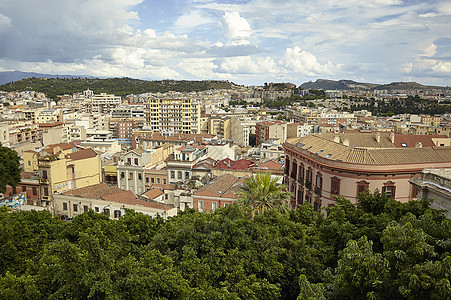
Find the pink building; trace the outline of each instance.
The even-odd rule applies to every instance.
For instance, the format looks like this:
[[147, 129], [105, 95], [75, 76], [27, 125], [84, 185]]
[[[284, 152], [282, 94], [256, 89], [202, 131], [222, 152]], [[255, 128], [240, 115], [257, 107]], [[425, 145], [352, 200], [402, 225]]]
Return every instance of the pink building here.
[[360, 193], [366, 190], [373, 192], [377, 189], [399, 201], [405, 202], [416, 199], [416, 189], [408, 182], [411, 177], [419, 177], [422, 170], [426, 168], [451, 168], [451, 146], [435, 146], [431, 138], [426, 136], [412, 136], [398, 135], [388, 132], [372, 132], [370, 133], [352, 133], [312, 135], [304, 137], [288, 139], [284, 146], [286, 160], [285, 165], [285, 183], [294, 194], [293, 205], [297, 206], [306, 203], [311, 203], [318, 211], [322, 207], [334, 205], [335, 201], [334, 196], [341, 195], [356, 204]]

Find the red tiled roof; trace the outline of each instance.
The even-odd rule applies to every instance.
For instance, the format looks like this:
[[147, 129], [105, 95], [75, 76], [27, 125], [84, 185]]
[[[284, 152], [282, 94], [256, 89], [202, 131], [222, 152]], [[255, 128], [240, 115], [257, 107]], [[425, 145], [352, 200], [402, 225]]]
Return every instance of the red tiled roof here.
[[142, 195], [144, 195], [151, 199], [155, 199], [160, 196], [164, 194], [165, 193], [161, 190], [156, 188], [149, 190]]
[[120, 203], [130, 205], [134, 205], [146, 207], [166, 210], [170, 209], [170, 207], [163, 204], [162, 204], [151, 202], [146, 201], [135, 198], [137, 197], [129, 190], [125, 190], [127, 191], [122, 191], [118, 193], [106, 195], [102, 197], [101, 198], [107, 201], [112, 202]]
[[422, 142], [422, 147], [431, 147], [435, 146], [432, 140], [432, 138], [448, 138], [444, 135], [395, 135], [394, 143], [395, 147], [402, 147], [403, 142], [408, 147], [415, 147], [418, 142]]
[[66, 158], [73, 160], [78, 160], [96, 157], [97, 155], [95, 151], [91, 148], [87, 148], [87, 149], [80, 150], [66, 155]]

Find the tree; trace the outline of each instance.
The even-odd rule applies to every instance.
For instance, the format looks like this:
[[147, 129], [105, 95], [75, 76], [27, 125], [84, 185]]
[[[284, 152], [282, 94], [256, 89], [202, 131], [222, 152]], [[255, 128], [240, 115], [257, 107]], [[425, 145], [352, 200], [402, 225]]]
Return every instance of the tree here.
[[263, 214], [266, 210], [275, 209], [281, 212], [288, 212], [289, 208], [289, 204], [292, 194], [285, 191], [285, 186], [276, 184], [279, 179], [271, 179], [271, 173], [258, 173], [251, 178], [245, 180], [245, 185], [240, 189], [238, 204], [250, 210], [252, 217]]
[[21, 173], [19, 157], [16, 151], [6, 147], [0, 146], [0, 192], [4, 193], [6, 190], [6, 185], [14, 186], [21, 181], [21, 178], [20, 171]]

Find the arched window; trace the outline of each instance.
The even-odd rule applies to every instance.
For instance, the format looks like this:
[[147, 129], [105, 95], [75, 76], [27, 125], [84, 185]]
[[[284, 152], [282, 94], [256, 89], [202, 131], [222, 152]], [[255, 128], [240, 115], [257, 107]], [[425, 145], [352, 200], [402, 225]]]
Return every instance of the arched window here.
[[384, 183], [384, 185], [382, 189], [382, 193], [384, 193], [389, 197], [394, 199], [395, 197], [395, 189], [396, 191], [395, 183], [391, 181], [387, 181], [389, 182]]
[[369, 190], [369, 183], [363, 180], [359, 182], [357, 182], [357, 198], [358, 198], [360, 194], [365, 192], [365, 191]]
[[337, 177], [335, 176], [331, 178], [331, 194], [335, 195], [339, 195], [340, 193], [340, 179]]

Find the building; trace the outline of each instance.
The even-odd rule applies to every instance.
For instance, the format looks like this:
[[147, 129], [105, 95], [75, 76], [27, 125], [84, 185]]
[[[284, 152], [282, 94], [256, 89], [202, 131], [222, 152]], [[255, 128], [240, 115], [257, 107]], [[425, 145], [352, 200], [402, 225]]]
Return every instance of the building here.
[[287, 135], [287, 122], [279, 121], [275, 121], [268, 121], [258, 122], [256, 125], [256, 146], [258, 146], [269, 139], [272, 138], [280, 139], [282, 143], [286, 141]]
[[73, 217], [79, 214], [92, 210], [97, 213], [102, 213], [113, 219], [117, 219], [125, 214], [127, 209], [131, 209], [144, 214], [154, 217], [159, 215], [165, 219], [168, 217], [177, 215], [177, 209], [167, 205], [143, 200], [138, 198], [130, 191], [123, 191], [115, 186], [109, 186], [103, 183], [76, 189], [59, 194], [54, 195], [53, 206], [55, 215]]
[[426, 169], [422, 171], [420, 177], [414, 177], [410, 179], [410, 183], [412, 184], [417, 195], [417, 200], [430, 199], [434, 199], [430, 207], [441, 210], [446, 210], [446, 217], [451, 218], [451, 168], [445, 168], [443, 169]]
[[96, 113], [101, 114], [108, 113], [115, 108], [120, 105], [122, 101], [120, 96], [116, 96], [113, 94], [100, 93], [102, 94], [93, 95], [90, 99], [91, 100], [87, 102], [85, 108], [86, 106], [85, 111], [92, 114], [92, 113]]
[[202, 145], [187, 145], [174, 150], [173, 157], [167, 161], [167, 166], [169, 177], [169, 183], [185, 182], [191, 179], [193, 175], [193, 166], [197, 163], [203, 159], [207, 158], [207, 150], [206, 146]]
[[147, 125], [153, 130], [161, 132], [163, 135], [184, 134], [195, 134], [200, 133], [200, 103], [195, 99], [184, 98], [174, 99], [168, 99], [150, 98], [148, 101], [148, 110], [146, 111], [147, 117], [146, 115]]
[[334, 196], [341, 195], [355, 204], [360, 193], [368, 190], [372, 192], [376, 189], [399, 201], [404, 202], [416, 199], [415, 191], [409, 183], [410, 177], [419, 177], [421, 172], [425, 168], [442, 168], [451, 167], [451, 147], [436, 147], [429, 136], [396, 135], [392, 132], [372, 132], [368, 133], [317, 134], [299, 138], [290, 139], [284, 144], [285, 154], [285, 182], [290, 192], [294, 192], [294, 206], [310, 203], [319, 211], [321, 207], [334, 205], [335, 201]]
[[5, 195], [13, 196], [21, 193], [25, 193], [26, 204], [31, 205], [39, 205], [39, 178], [35, 172], [21, 172], [21, 181], [14, 187], [7, 185]]
[[193, 194], [193, 208], [201, 212], [212, 212], [219, 207], [224, 207], [235, 202], [238, 197], [237, 193], [244, 184], [244, 180], [230, 174], [225, 174], [215, 178], [208, 184], [200, 188], [195, 192]]
[[76, 188], [80, 188], [100, 183], [102, 174], [100, 166], [100, 157], [95, 151], [90, 148], [81, 150], [75, 147], [66, 149], [59, 145], [52, 145], [53, 147], [48, 147], [39, 153], [38, 162], [38, 168], [40, 188], [41, 203], [45, 206], [49, 205], [53, 198], [53, 194], [59, 193]]

